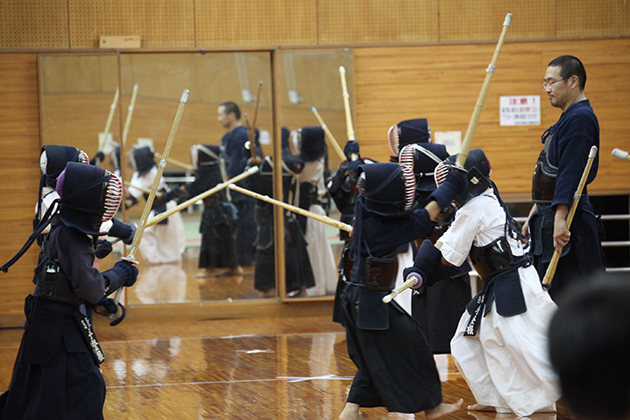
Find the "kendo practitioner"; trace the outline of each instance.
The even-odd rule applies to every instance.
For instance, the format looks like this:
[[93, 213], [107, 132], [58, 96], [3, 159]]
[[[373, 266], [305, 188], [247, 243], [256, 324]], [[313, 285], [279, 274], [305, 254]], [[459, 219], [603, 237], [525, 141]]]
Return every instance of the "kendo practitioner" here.
[[[462, 269], [454, 273], [454, 277], [441, 281], [431, 288], [421, 287], [411, 293], [411, 314], [421, 325], [434, 353], [450, 353], [450, 342], [459, 321], [460, 316], [471, 296], [469, 272], [471, 268], [466, 261]], [[420, 118], [403, 121], [391, 127], [387, 133], [391, 152], [399, 151], [395, 156], [391, 156], [391, 161], [409, 165], [413, 170], [416, 177], [416, 201], [419, 207], [424, 207], [435, 188], [434, 172], [437, 165], [449, 156], [445, 146], [431, 142], [431, 132], [427, 119]], [[440, 218], [429, 237], [434, 244], [452, 220], [453, 211], [450, 210]], [[414, 257], [417, 248], [425, 238], [419, 238], [412, 244]], [[399, 252], [399, 258], [405, 256], [408, 250], [408, 246], [403, 246]], [[399, 261], [403, 268], [414, 261], [412, 259]]]
[[394, 163], [374, 163], [359, 167], [358, 189], [354, 226], [350, 247], [344, 254], [346, 283], [342, 294], [348, 352], [358, 369], [351, 386], [346, 405], [340, 416], [342, 420], [361, 418], [358, 408], [384, 406], [391, 412], [414, 413], [424, 410], [428, 419], [432, 420], [458, 409], [462, 401], [454, 404], [442, 404], [441, 384], [431, 349], [420, 326], [395, 300], [390, 304], [383, 303], [382, 299], [393, 290], [397, 272], [397, 250], [400, 245], [428, 235], [443, 208], [448, 207], [455, 195], [465, 188], [465, 173], [453, 170], [443, 186], [434, 192], [425, 208], [414, 208], [415, 177], [408, 167]]
[[[364, 164], [376, 163], [372, 159], [360, 157], [360, 144], [355, 140], [349, 140], [344, 147], [344, 153], [346, 160], [342, 162], [333, 176], [328, 179], [327, 184], [328, 191], [336, 206], [340, 213], [340, 221], [351, 226], [354, 224], [354, 212], [357, 193], [358, 168]], [[337, 267], [338, 273], [338, 278], [333, 311], [333, 321], [343, 325], [343, 310], [341, 306], [340, 298], [344, 283], [342, 274], [343, 266], [343, 259], [341, 259]], [[339, 228], [339, 238], [343, 241], [342, 256], [350, 244], [350, 234], [345, 230]]]
[[[356, 185], [358, 166], [365, 164], [376, 162], [368, 158], [361, 157], [359, 143], [355, 140], [349, 140], [344, 147], [344, 155], [347, 159], [341, 163], [335, 174], [328, 179], [327, 184], [328, 191], [340, 213], [340, 221], [345, 224], [352, 225], [354, 218], [354, 209], [357, 193]], [[350, 234], [346, 231], [340, 228], [339, 232], [340, 240], [347, 242], [350, 238]]]
[[[468, 410], [491, 411], [527, 416], [534, 413], [555, 411], [555, 403], [560, 396], [555, 375], [551, 368], [547, 351], [547, 326], [557, 307], [544, 289], [528, 255], [524, 252], [518, 225], [511, 217], [499, 194], [497, 187], [490, 179], [491, 166], [482, 149], [470, 149], [465, 165], [468, 175], [466, 190], [453, 199], [458, 206], [454, 221], [434, 245], [428, 240], [422, 242], [413, 266], [405, 270], [405, 278], [414, 276], [420, 280], [416, 285], [431, 285], [447, 276], [470, 256], [470, 260], [483, 281], [483, 288], [470, 302], [462, 315], [451, 343], [451, 354], [478, 403], [470, 406]], [[440, 163], [436, 169], [436, 181], [439, 186], [455, 166]], [[448, 158], [453, 163], [457, 160], [457, 154]]]
[[587, 192], [587, 187], [597, 176], [599, 152], [593, 162], [569, 231], [566, 225], [566, 217], [572, 204], [592, 146], [599, 146], [599, 123], [589, 101], [584, 94], [586, 72], [580, 60], [572, 56], [560, 56], [548, 64], [543, 84], [552, 106], [560, 108], [563, 112], [558, 121], [542, 134], [543, 147], [535, 166], [532, 182], [532, 199], [534, 203], [528, 221], [523, 227], [523, 234], [531, 239], [531, 252], [539, 277], [543, 279], [555, 250], [563, 248], [549, 292], [554, 299], [561, 294], [561, 290], [568, 284], [582, 279], [586, 279], [605, 272], [605, 264], [601, 241], [604, 235], [604, 228], [595, 214]]
[[[434, 353], [450, 353], [450, 341], [456, 330], [462, 312], [470, 300], [471, 294], [469, 273], [472, 269], [467, 261], [452, 276], [434, 284], [431, 288], [421, 287], [414, 290], [411, 301], [412, 305], [412, 315], [421, 325]], [[432, 143], [418, 143], [405, 146], [401, 151], [399, 159], [401, 164], [408, 165], [413, 169], [416, 179], [415, 201], [419, 207], [425, 206], [436, 187], [434, 176], [436, 166], [449, 156], [444, 145]], [[439, 220], [428, 237], [415, 240], [415, 245], [419, 246], [424, 239], [429, 239], [434, 244], [447, 228], [451, 221], [455, 210], [451, 207]]]
[[[48, 209], [55, 199], [59, 198], [56, 188], [57, 179], [66, 166], [68, 162], [77, 162], [88, 164], [89, 158], [85, 152], [72, 146], [50, 145], [44, 145], [41, 150], [40, 159], [40, 167], [42, 174], [40, 183], [38, 203], [36, 209], [36, 215], [33, 222], [35, 227], [39, 224]], [[101, 226], [100, 231], [107, 232], [108, 236], [119, 238], [126, 244], [131, 244], [136, 230], [136, 226], [132, 224], [128, 224], [121, 222], [114, 217]], [[100, 238], [97, 242], [95, 250], [97, 258], [105, 258], [112, 250], [112, 244], [104, 238]], [[42, 231], [42, 235], [46, 235], [50, 230], [50, 224]], [[43, 238], [39, 238], [38, 241], [41, 245]]]
[[106, 388], [99, 366], [105, 359], [92, 328], [92, 310], [95, 306], [116, 307], [112, 299], [106, 297], [121, 287], [131, 287], [135, 282], [139, 270], [127, 261], [119, 261], [110, 269], [100, 273], [93, 265], [95, 256], [93, 248], [99, 235], [102, 223], [111, 219], [120, 204], [122, 196], [122, 183], [106, 169], [71, 161], [59, 177], [56, 188], [60, 198], [53, 203], [50, 213], [46, 215], [17, 255], [0, 269], [5, 272], [28, 248], [49, 222], [53, 225], [47, 237], [34, 275], [35, 291], [26, 298], [25, 305], [26, 324], [9, 389], [0, 399], [0, 418], [4, 420], [27, 419], [102, 419]]
[[[328, 163], [327, 148], [324, 129], [320, 126], [302, 127], [295, 132], [293, 139], [294, 145], [304, 163], [304, 167], [299, 175], [300, 187], [299, 206], [313, 213], [323, 216], [328, 216], [322, 205], [322, 198], [328, 192], [324, 182], [328, 174]], [[308, 254], [315, 280], [315, 285], [306, 290], [307, 296], [322, 296], [335, 293], [336, 288], [336, 281], [337, 275], [335, 259], [326, 229], [326, 225], [312, 218], [306, 218], [305, 233]]]
[[[257, 226], [255, 271], [254, 276], [254, 287], [259, 293], [261, 297], [276, 297], [275, 287], [276, 283], [275, 275], [274, 244], [274, 205], [257, 199], [254, 214]], [[303, 231], [298, 217], [305, 217], [284, 209], [286, 294], [292, 297], [301, 290], [314, 286], [315, 282], [308, 255]], [[300, 157], [290, 154], [288, 140], [290, 131], [282, 127], [282, 167], [283, 201], [295, 205], [299, 205], [294, 200], [297, 196], [296, 192], [299, 187], [299, 181], [298, 176], [304, 167], [304, 163]], [[244, 184], [251, 190], [263, 195], [273, 196], [273, 158], [268, 156], [260, 164], [260, 170], [244, 180]]]
[[[198, 267], [206, 270], [199, 275], [210, 275], [213, 269], [219, 267], [227, 267], [229, 270], [220, 275], [237, 275], [243, 272], [237, 258], [235, 233], [238, 210], [228, 199], [227, 194], [234, 193], [224, 189], [210, 195], [203, 199], [204, 210], [201, 219], [199, 231], [202, 234]], [[192, 164], [195, 169], [195, 180], [165, 194], [165, 200], [177, 196], [181, 201], [194, 197], [214, 187], [225, 180], [226, 176], [225, 162], [222, 158], [220, 147], [215, 145], [204, 145], [198, 144], [192, 146], [190, 151]]]
[[[225, 102], [218, 107], [218, 119], [222, 126], [229, 131], [222, 138], [220, 142], [221, 155], [226, 165], [226, 181], [242, 173], [247, 162], [242, 158], [246, 154], [245, 146], [249, 139], [248, 129], [241, 122], [241, 111], [237, 104], [230, 102]], [[254, 206], [256, 199], [244, 194], [231, 190], [231, 201], [238, 210], [238, 218], [236, 222], [236, 247], [239, 266], [247, 266], [253, 264], [255, 256], [254, 242], [256, 233], [256, 225], [254, 221]]]
[[[423, 118], [419, 118], [402, 121], [390, 127], [388, 131], [388, 142], [390, 149], [394, 154], [390, 158], [390, 162], [399, 163], [399, 156], [402, 149], [407, 145], [420, 143], [425, 144], [431, 141], [429, 124], [427, 119]], [[416, 249], [415, 242], [400, 245], [398, 252], [398, 261], [397, 286], [401, 285], [403, 281], [403, 275], [402, 270], [406, 267], [412, 264]], [[406, 290], [398, 296], [398, 302], [410, 315], [413, 311], [413, 294], [411, 290]], [[429, 334], [425, 330], [425, 334], [429, 340]]]
[[[183, 220], [181, 214], [177, 212], [156, 224], [145, 229], [143, 238], [138, 247], [145, 261], [150, 264], [180, 263], [186, 247], [186, 237]], [[148, 200], [149, 194], [142, 191], [151, 189], [158, 172], [153, 150], [148, 146], [141, 146], [133, 149], [129, 154], [129, 162], [134, 172], [131, 179], [125, 203], [126, 210], [139, 202], [140, 196]], [[158, 185], [149, 217], [154, 217], [175, 207], [176, 203], [166, 195], [168, 188], [165, 181], [161, 178]]]

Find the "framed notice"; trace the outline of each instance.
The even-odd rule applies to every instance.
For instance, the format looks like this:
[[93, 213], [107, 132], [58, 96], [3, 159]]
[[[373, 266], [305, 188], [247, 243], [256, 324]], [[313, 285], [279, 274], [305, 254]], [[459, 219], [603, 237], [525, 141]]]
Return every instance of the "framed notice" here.
[[500, 126], [506, 126], [535, 125], [541, 125], [541, 120], [540, 95], [534, 95], [530, 96], [500, 96]]

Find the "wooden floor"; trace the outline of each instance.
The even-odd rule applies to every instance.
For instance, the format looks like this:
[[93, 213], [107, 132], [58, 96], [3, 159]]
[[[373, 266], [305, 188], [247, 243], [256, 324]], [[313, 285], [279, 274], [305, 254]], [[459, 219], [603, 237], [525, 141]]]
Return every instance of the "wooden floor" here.
[[[241, 420], [288, 419], [336, 419], [343, 408], [349, 385], [356, 369], [347, 355], [345, 337], [342, 327], [331, 322], [329, 316], [256, 319], [219, 319], [153, 323], [131, 322], [114, 327], [98, 323], [95, 328], [106, 356], [102, 369], [107, 386], [105, 419], [237, 419]], [[437, 355], [436, 361], [442, 380], [444, 402], [453, 402], [462, 396], [465, 406], [474, 402], [471, 393], [449, 356]], [[0, 390], [7, 389], [22, 333], [20, 329], [0, 330]], [[463, 409], [445, 419], [512, 419], [516, 416], [491, 413], [473, 413]], [[362, 409], [364, 419], [407, 418], [388, 413], [382, 408]], [[532, 420], [570, 419], [561, 405], [557, 414], [539, 414], [531, 416]], [[415, 418], [426, 418], [420, 412]]]

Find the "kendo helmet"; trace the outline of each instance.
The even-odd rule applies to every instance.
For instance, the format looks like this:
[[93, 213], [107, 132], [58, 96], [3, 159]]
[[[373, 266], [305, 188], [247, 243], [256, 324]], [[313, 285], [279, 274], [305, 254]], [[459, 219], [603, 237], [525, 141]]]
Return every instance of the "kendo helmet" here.
[[344, 154], [346, 158], [349, 162], [354, 161], [360, 158], [360, 148], [359, 143], [355, 140], [349, 140], [344, 147]]
[[190, 148], [191, 159], [192, 165], [195, 170], [203, 169], [204, 167], [213, 166], [219, 163], [221, 154], [220, 146], [216, 145], [209, 145], [195, 144]]
[[307, 162], [316, 160], [326, 155], [326, 149], [325, 133], [322, 127], [318, 126], [313, 126], [309, 127], [299, 128], [293, 138], [293, 144], [296, 154], [299, 154], [302, 159]]
[[384, 216], [392, 217], [407, 214], [414, 204], [415, 192], [415, 177], [411, 168], [395, 163], [374, 163], [359, 166], [358, 190], [359, 194], [358, 199], [367, 211]]
[[79, 162], [85, 164], [89, 164], [89, 157], [85, 152], [73, 146], [46, 145], [42, 147], [40, 157], [40, 167], [44, 180], [45, 185], [54, 188], [58, 177], [65, 168], [68, 162]]
[[441, 144], [431, 143], [418, 143], [404, 146], [400, 152], [399, 161], [401, 165], [405, 165], [410, 167], [414, 173], [416, 178], [416, 190], [423, 192], [433, 192], [436, 188], [435, 178], [434, 176], [436, 167], [449, 156], [445, 146]]
[[129, 161], [132, 168], [135, 171], [141, 176], [149, 172], [156, 164], [154, 158], [154, 152], [151, 147], [147, 146], [141, 146], [143, 147], [134, 148], [129, 155]]
[[[481, 148], [476, 148], [469, 151], [464, 167], [467, 171], [467, 183], [466, 190], [455, 197], [453, 201], [460, 207], [471, 199], [480, 195], [493, 185], [489, 179], [492, 171], [490, 163], [484, 152]], [[459, 154], [455, 154], [450, 156], [436, 167], [435, 174], [435, 182], [438, 187], [445, 181], [452, 166], [455, 165]]]
[[121, 203], [123, 187], [120, 179], [107, 170], [98, 166], [86, 165], [80, 163], [70, 162], [59, 176], [56, 188], [60, 198], [59, 216], [63, 223], [68, 226], [90, 235], [99, 235], [101, 224], [112, 219]]
[[397, 124], [390, 127], [388, 131], [388, 140], [390, 149], [395, 156], [398, 156], [402, 148], [407, 145], [415, 143], [431, 143], [431, 131], [427, 119], [423, 118], [402, 121]]

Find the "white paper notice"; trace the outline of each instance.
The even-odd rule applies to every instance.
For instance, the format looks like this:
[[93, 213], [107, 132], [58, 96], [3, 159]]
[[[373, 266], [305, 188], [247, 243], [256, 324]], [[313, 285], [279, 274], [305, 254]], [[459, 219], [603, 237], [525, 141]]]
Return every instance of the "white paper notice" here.
[[530, 96], [500, 96], [500, 126], [506, 126], [533, 125], [541, 125], [541, 120], [540, 95], [534, 95]]
[[461, 148], [461, 144], [462, 136], [461, 131], [451, 131], [449, 132], [435, 132], [434, 138], [436, 143], [445, 145], [447, 150], [450, 155], [455, 154], [460, 152]]

